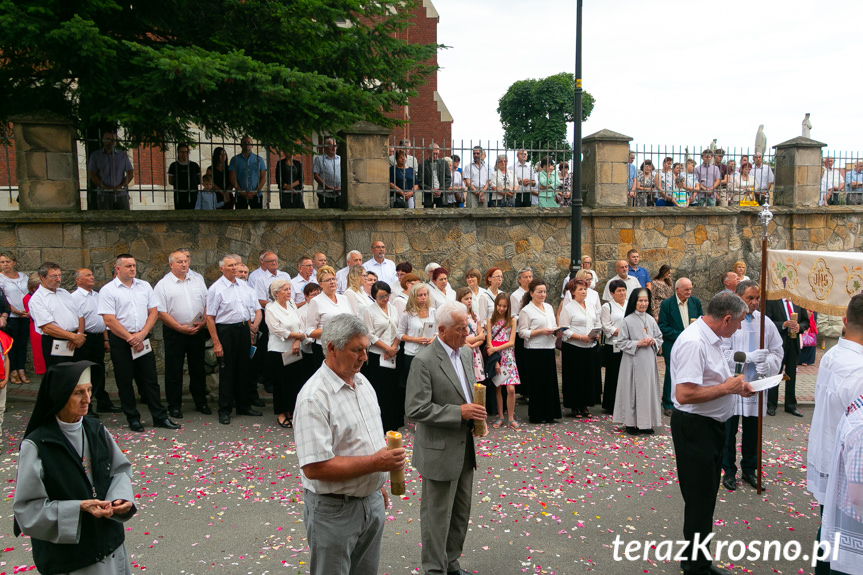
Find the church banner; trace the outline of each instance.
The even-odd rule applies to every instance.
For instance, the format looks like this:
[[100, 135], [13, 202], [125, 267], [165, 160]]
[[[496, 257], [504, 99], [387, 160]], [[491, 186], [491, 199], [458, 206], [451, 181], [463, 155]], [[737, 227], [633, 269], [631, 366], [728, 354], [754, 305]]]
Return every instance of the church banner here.
[[854, 252], [848, 253], [842, 252], [777, 250], [768, 250], [767, 275], [766, 287], [768, 299], [788, 298], [801, 307], [830, 315], [844, 316], [850, 298], [863, 291], [863, 254]]

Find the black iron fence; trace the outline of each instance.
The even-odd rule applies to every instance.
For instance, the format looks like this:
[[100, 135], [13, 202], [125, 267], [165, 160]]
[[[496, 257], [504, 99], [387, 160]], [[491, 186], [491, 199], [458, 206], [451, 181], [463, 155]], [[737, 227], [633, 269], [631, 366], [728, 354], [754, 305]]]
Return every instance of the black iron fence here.
[[[130, 209], [306, 209], [337, 206], [341, 187], [340, 157], [325, 138], [316, 138], [317, 153], [288, 156], [253, 141], [245, 150], [239, 141], [213, 139], [201, 133], [196, 141], [169, 144], [165, 149], [131, 146], [121, 135], [116, 141], [106, 142], [103, 134], [77, 142], [78, 171], [82, 209], [96, 209], [129, 205]], [[394, 208], [527, 207], [567, 207], [571, 204], [573, 150], [528, 142], [518, 148], [487, 140], [436, 143], [392, 138], [389, 143], [390, 206]], [[723, 148], [714, 144], [708, 147], [688, 146], [632, 145], [630, 151], [627, 205], [643, 207], [716, 205], [720, 206], [751, 205], [772, 201], [777, 159], [769, 149], [762, 154], [750, 148]], [[822, 204], [863, 204], [863, 153], [826, 150], [821, 171]], [[0, 147], [0, 210], [18, 210], [14, 149]]]

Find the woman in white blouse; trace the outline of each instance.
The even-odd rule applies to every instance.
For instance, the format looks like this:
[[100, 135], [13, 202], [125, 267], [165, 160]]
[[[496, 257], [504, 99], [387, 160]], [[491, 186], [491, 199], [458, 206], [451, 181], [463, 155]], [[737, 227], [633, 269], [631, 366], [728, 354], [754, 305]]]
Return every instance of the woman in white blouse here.
[[[497, 267], [488, 269], [485, 275], [485, 280], [486, 288], [483, 293], [483, 298], [486, 308], [485, 314], [481, 316], [487, 321], [491, 316], [494, 311], [496, 296], [500, 293], [500, 288], [503, 282], [503, 271]], [[522, 387], [525, 387], [523, 380]], [[522, 394], [527, 394], [523, 390]]]
[[540, 279], [533, 279], [529, 285], [528, 290], [523, 299], [517, 323], [518, 334], [524, 339], [523, 364], [518, 366], [522, 386], [528, 384], [530, 397], [528, 414], [530, 423], [556, 423], [556, 419], [561, 418], [561, 411], [555, 352], [556, 330], [557, 326], [552, 306], [545, 302], [547, 291], [546, 282]]
[[390, 302], [391, 289], [386, 282], [379, 281], [372, 285], [371, 290], [375, 303], [366, 307], [363, 311], [361, 317], [369, 331], [369, 341], [368, 360], [363, 366], [361, 371], [372, 384], [378, 399], [384, 431], [397, 430], [404, 424], [404, 394], [400, 392], [396, 367], [396, 357], [401, 342], [397, 336], [398, 328], [398, 312]]
[[8, 355], [8, 359], [10, 366], [9, 377], [11, 384], [30, 383], [25, 370], [27, 351], [27, 343], [30, 338], [30, 324], [29, 313], [24, 309], [23, 299], [28, 293], [28, 276], [17, 271], [17, 260], [12, 252], [3, 252], [0, 256], [0, 285], [5, 295], [10, 308], [10, 312], [5, 324], [0, 326], [14, 341]]
[[370, 297], [364, 290], [367, 272], [362, 265], [355, 265], [350, 268], [347, 278], [347, 288], [344, 295], [347, 299], [354, 314], [360, 317], [363, 309], [371, 302]]
[[431, 300], [430, 305], [435, 308], [439, 307], [448, 299], [454, 301], [455, 296], [455, 292], [450, 293], [447, 289], [448, 283], [448, 270], [442, 267], [437, 267], [430, 273], [429, 293]]
[[625, 308], [627, 297], [627, 290], [626, 285], [621, 279], [613, 279], [609, 285], [609, 291], [613, 297], [612, 301], [607, 302], [602, 305], [600, 317], [601, 326], [605, 337], [605, 344], [603, 354], [603, 364], [605, 368], [605, 382], [602, 397], [602, 407], [605, 412], [613, 413], [620, 365], [622, 357], [620, 349], [616, 346], [616, 340], [625, 315]]
[[486, 290], [480, 286], [482, 276], [480, 272], [477, 268], [469, 268], [465, 273], [465, 280], [466, 286], [470, 291], [472, 295], [471, 306], [472, 310], [477, 317], [480, 324], [485, 325], [487, 310], [484, 293]]
[[598, 333], [591, 334], [593, 330], [600, 328], [600, 318], [595, 307], [587, 302], [588, 282], [584, 279], [575, 279], [570, 281], [567, 287], [572, 299], [561, 309], [559, 325], [567, 329], [562, 333], [563, 344], [561, 350], [563, 406], [571, 409], [576, 418], [590, 417], [589, 407], [599, 402], [601, 393], [601, 367], [600, 358], [596, 352]]
[[751, 168], [749, 164], [741, 164], [741, 170], [739, 174], [735, 174], [731, 182], [730, 188], [732, 200], [737, 203], [748, 200], [749, 201], [754, 201], [754, 192], [756, 184], [754, 176], [750, 174]]
[[300, 381], [303, 375], [301, 345], [306, 336], [302, 328], [302, 322], [295, 304], [291, 299], [291, 285], [289, 281], [279, 279], [272, 282], [269, 289], [272, 301], [265, 308], [265, 319], [269, 332], [267, 365], [273, 377], [273, 408], [279, 425], [284, 428], [292, 428], [292, 413], [296, 404], [296, 397], [304, 381]]
[[322, 330], [328, 320], [340, 314], [348, 314], [355, 315], [346, 296], [336, 293], [337, 280], [334, 269], [330, 266], [322, 266], [317, 273], [317, 278], [323, 292], [316, 297], [303, 307], [308, 307], [305, 329], [306, 334], [313, 340], [312, 347], [312, 363], [309, 367], [312, 373], [320, 367], [324, 359], [323, 351], [320, 340]]
[[436, 332], [434, 309], [429, 306], [429, 291], [428, 284], [418, 283], [412, 286], [409, 291], [408, 301], [404, 313], [399, 317], [397, 335], [398, 339], [405, 342], [404, 351], [405, 351], [404, 364], [400, 370], [400, 384], [404, 389], [413, 357], [422, 349], [434, 341]]
[[[302, 331], [305, 332], [310, 301], [321, 294], [321, 288], [319, 284], [310, 282], [303, 289], [303, 295], [305, 299], [304, 305], [298, 308], [298, 313], [300, 317]], [[304, 384], [313, 373], [311, 369], [313, 362], [312, 346], [313, 340], [307, 336], [301, 344], [301, 352], [303, 355], [303, 364], [304, 372], [302, 380]]]
[[494, 171], [489, 180], [489, 189], [494, 191], [490, 195], [488, 207], [505, 207], [509, 205], [514, 205], [514, 201], [515, 179], [512, 171], [507, 169], [507, 159], [506, 155], [498, 155]]

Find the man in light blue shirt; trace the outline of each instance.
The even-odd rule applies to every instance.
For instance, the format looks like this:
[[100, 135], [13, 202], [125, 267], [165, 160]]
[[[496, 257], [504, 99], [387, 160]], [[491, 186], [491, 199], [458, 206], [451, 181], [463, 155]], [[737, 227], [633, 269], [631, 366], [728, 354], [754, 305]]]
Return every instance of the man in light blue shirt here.
[[634, 181], [637, 176], [637, 170], [634, 164], [635, 158], [635, 154], [631, 151], [629, 155], [628, 178], [627, 187], [627, 191], [631, 191], [633, 189], [633, 185]]
[[317, 189], [318, 203], [318, 208], [337, 208], [341, 189], [341, 172], [340, 157], [336, 152], [336, 143], [333, 137], [327, 137], [324, 142], [324, 154], [315, 156], [313, 160], [313, 178], [318, 185]]
[[236, 200], [235, 205], [236, 209], [262, 209], [262, 196], [261, 191], [267, 180], [267, 168], [264, 159], [260, 156], [252, 152], [252, 139], [248, 136], [244, 136], [241, 140], [241, 154], [235, 156], [230, 160], [229, 169], [230, 184], [236, 189]]
[[863, 204], [863, 160], [856, 160], [855, 168], [847, 172], [845, 177], [847, 200], [847, 204], [852, 205], [859, 205]]
[[652, 290], [652, 282], [648, 271], [644, 268], [638, 265], [640, 260], [640, 256], [639, 251], [635, 249], [631, 249], [627, 254], [628, 271], [628, 275], [634, 277], [638, 280], [642, 287]]

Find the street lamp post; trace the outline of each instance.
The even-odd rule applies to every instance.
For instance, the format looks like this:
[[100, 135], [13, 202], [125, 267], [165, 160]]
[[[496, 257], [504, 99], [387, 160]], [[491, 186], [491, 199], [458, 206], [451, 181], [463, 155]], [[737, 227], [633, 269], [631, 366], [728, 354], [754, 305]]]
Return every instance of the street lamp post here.
[[576, 29], [576, 49], [575, 56], [576, 60], [575, 81], [574, 137], [573, 147], [572, 192], [571, 239], [570, 278], [574, 279], [576, 274], [581, 268], [582, 245], [581, 247], [582, 209], [583, 202], [581, 182], [582, 178], [582, 163], [581, 159], [582, 143], [582, 57], [582, 0], [577, 0]]

